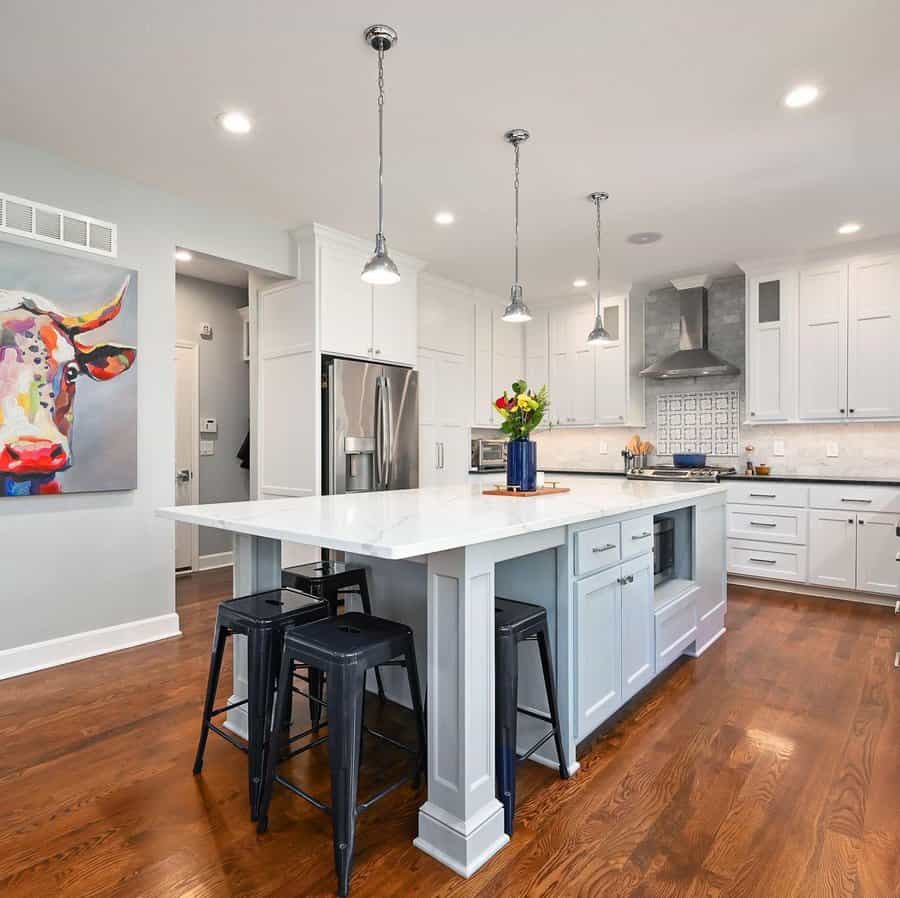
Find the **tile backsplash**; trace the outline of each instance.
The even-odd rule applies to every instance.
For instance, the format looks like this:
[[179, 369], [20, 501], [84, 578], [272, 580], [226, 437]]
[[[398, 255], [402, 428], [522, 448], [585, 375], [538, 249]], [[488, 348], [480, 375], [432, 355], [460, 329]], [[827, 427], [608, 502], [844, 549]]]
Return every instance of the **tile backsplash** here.
[[[900, 477], [900, 423], [868, 423], [848, 422], [829, 424], [765, 425], [750, 426], [741, 423], [737, 432], [737, 452], [733, 456], [715, 457], [714, 464], [732, 464], [741, 471], [746, 461], [744, 446], [753, 445], [753, 463], [767, 462], [775, 473], [789, 473], [849, 475], [870, 474]], [[741, 369], [739, 375], [674, 381], [648, 381], [645, 386], [645, 427], [639, 430], [641, 437], [657, 446], [659, 436], [658, 399], [681, 393], [737, 390], [740, 422], [746, 421], [744, 378], [744, 277], [740, 276], [716, 280], [709, 289], [709, 348]], [[544, 469], [621, 471], [624, 465], [620, 454], [635, 428], [594, 427], [590, 428], [560, 428], [536, 433], [539, 467]], [[678, 348], [679, 326], [678, 292], [671, 288], [649, 294], [646, 309], [647, 364]], [[498, 438], [498, 431], [473, 431], [473, 436]], [[652, 460], [670, 464], [671, 457], [658, 453]], [[837, 447], [837, 457], [827, 455], [829, 443]], [[775, 456], [775, 448], [783, 448], [783, 455]]]

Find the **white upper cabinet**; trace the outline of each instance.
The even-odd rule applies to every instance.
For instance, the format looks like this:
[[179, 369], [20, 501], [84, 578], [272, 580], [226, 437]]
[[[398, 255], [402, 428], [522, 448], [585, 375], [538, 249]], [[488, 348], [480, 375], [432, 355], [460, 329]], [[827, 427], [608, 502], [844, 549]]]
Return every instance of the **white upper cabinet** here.
[[549, 383], [549, 313], [545, 310], [532, 310], [533, 317], [525, 326], [525, 377], [530, 387], [535, 390]]
[[499, 416], [493, 409], [493, 400], [497, 397], [494, 393], [493, 368], [493, 306], [481, 297], [476, 296], [475, 315], [474, 390], [474, 405], [472, 419], [475, 426], [494, 427], [499, 424]]
[[629, 374], [626, 347], [626, 304], [624, 297], [602, 302], [600, 308], [604, 326], [612, 340], [591, 348], [596, 360], [596, 405], [595, 418], [597, 424], [625, 424], [628, 407]]
[[845, 417], [847, 410], [847, 318], [848, 280], [846, 264], [838, 263], [803, 270], [800, 274], [798, 321], [798, 418], [803, 419], [837, 419]]
[[748, 282], [747, 311], [747, 409], [751, 421], [777, 421], [786, 420], [794, 416], [793, 339], [793, 324], [796, 314], [797, 272], [777, 272], [763, 276], [751, 276]]
[[474, 316], [475, 302], [473, 290], [466, 286], [424, 272], [419, 278], [418, 347], [468, 356], [472, 354], [474, 346]]
[[849, 315], [848, 332], [848, 417], [853, 418], [900, 418], [900, 254], [854, 260], [850, 265]]
[[360, 273], [367, 260], [367, 253], [365, 247], [341, 242], [322, 242], [319, 247], [318, 260], [321, 346], [323, 353], [371, 358], [373, 347], [372, 287], [361, 280]]
[[[418, 279], [422, 263], [398, 253], [391, 253], [401, 275], [400, 283], [384, 287], [372, 287], [361, 280], [360, 273], [371, 253], [369, 242], [317, 225], [299, 231], [302, 281], [311, 280], [310, 269], [316, 273], [321, 351], [326, 354], [355, 357], [415, 367], [417, 355]], [[316, 265], [308, 264], [314, 254]]]
[[498, 304], [493, 311], [493, 393], [492, 400], [501, 395], [504, 390], [511, 392], [512, 383], [525, 377], [524, 354], [525, 328], [522, 323], [504, 322], [502, 318], [504, 307]]

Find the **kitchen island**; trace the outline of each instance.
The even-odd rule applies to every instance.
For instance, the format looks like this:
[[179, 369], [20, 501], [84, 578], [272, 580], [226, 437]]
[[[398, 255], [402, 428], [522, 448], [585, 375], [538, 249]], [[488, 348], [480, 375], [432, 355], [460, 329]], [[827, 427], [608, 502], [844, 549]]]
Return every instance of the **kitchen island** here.
[[[413, 625], [427, 677], [428, 735], [428, 796], [419, 813], [418, 847], [465, 877], [473, 873], [508, 842], [494, 782], [494, 595], [541, 604], [547, 608], [554, 653], [562, 728], [570, 772], [577, 771], [576, 746], [680, 655], [701, 653], [725, 631], [725, 489], [722, 485], [636, 482], [610, 478], [576, 479], [571, 492], [525, 499], [483, 495], [483, 483], [425, 489], [164, 508], [158, 514], [176, 521], [227, 530], [234, 534], [234, 589], [237, 596], [280, 586], [282, 540], [341, 551], [369, 566], [374, 613]], [[671, 577], [655, 585], [652, 548], [655, 517], [672, 519], [675, 534]], [[536, 658], [525, 655], [521, 654], [520, 705], [545, 710]], [[246, 696], [241, 640], [235, 639], [235, 700]], [[385, 679], [389, 695], [402, 703], [407, 701], [397, 679]], [[552, 742], [533, 759], [556, 767]], [[524, 722], [519, 731], [521, 744], [532, 742], [534, 733]], [[239, 733], [245, 725], [237, 716], [228, 724]]]

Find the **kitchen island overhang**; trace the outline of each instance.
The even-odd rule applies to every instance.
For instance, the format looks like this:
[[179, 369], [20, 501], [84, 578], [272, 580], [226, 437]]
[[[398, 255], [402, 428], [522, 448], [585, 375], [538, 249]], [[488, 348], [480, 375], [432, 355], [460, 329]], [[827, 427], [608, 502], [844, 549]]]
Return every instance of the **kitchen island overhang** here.
[[[409, 623], [416, 633], [417, 652], [424, 652], [428, 701], [428, 798], [420, 810], [417, 846], [465, 877], [472, 874], [508, 841], [494, 783], [494, 595], [542, 604], [549, 612], [564, 742], [574, 772], [576, 746], [682, 653], [699, 654], [725, 631], [725, 486], [578, 479], [574, 492], [525, 500], [482, 495], [480, 484], [401, 491], [285, 499], [159, 509], [161, 517], [233, 532], [235, 596], [280, 585], [282, 541], [344, 551], [369, 564], [374, 613]], [[687, 573], [655, 602], [651, 538], [653, 518], [680, 511], [690, 530]], [[537, 665], [523, 656], [519, 703], [542, 711]], [[235, 651], [235, 699], [246, 696], [244, 649], [237, 640]], [[385, 683], [390, 697], [406, 704], [405, 693], [394, 680]], [[555, 751], [549, 746], [533, 759], [555, 767]], [[534, 735], [529, 722], [519, 730], [523, 745]], [[245, 724], [239, 715], [228, 722], [239, 733]]]

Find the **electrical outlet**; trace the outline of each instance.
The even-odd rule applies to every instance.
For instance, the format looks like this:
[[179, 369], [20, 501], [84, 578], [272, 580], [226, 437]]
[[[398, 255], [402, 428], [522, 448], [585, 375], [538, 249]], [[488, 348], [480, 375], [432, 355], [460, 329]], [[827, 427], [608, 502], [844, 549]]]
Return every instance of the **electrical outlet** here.
[[839, 455], [839, 448], [837, 442], [826, 442], [826, 457], [833, 458], [837, 458]]
[[608, 454], [608, 445], [607, 441], [600, 441], [598, 444], [598, 453], [604, 455]]
[[784, 440], [778, 439], [773, 441], [773, 456], [784, 456], [785, 452], [785, 445]]

